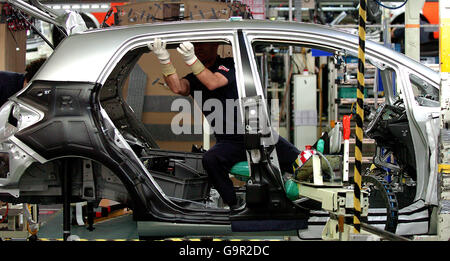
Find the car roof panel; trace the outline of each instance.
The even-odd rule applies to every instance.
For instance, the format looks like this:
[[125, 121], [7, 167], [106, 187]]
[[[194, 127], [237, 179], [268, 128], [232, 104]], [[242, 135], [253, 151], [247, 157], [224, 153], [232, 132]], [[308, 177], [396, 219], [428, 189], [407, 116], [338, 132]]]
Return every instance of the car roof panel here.
[[[251, 20], [237, 21], [214, 20], [202, 21], [194, 21], [170, 22], [125, 26], [119, 26], [107, 28], [90, 30], [82, 33], [71, 35], [62, 42], [37, 74], [33, 80], [62, 81], [91, 82], [96, 82], [111, 58], [126, 41], [140, 35], [164, 34], [190, 32], [233, 30], [255, 30], [280, 32], [287, 31], [318, 35], [340, 41], [352, 42], [355, 46], [358, 41], [358, 37], [349, 33], [337, 30], [327, 26], [314, 24], [278, 21]], [[373, 50], [401, 64], [406, 65], [427, 76], [431, 81], [439, 82], [439, 76], [436, 72], [409, 58], [374, 42], [366, 41], [366, 50]]]

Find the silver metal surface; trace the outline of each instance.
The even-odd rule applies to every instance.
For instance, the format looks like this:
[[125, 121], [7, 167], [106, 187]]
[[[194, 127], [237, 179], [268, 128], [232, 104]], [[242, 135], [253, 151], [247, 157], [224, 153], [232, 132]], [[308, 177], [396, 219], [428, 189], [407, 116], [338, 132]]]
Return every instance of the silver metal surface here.
[[[6, 179], [0, 179], [0, 192], [5, 192], [9, 193], [8, 189], [15, 189], [16, 189], [22, 176], [27, 168], [36, 160], [32, 157], [23, 149], [13, 142], [4, 142], [3, 146], [6, 150], [3, 151], [9, 153], [9, 172]], [[18, 190], [16, 195], [16, 192], [14, 192], [13, 196], [18, 197], [19, 195]], [[3, 189], [7, 189], [6, 191]]]
[[[271, 21], [216, 21], [193, 21], [149, 24], [93, 30], [70, 36], [61, 43], [56, 52], [52, 55], [44, 68], [32, 80], [98, 82], [102, 71], [111, 59], [116, 56], [119, 51], [124, 54], [123, 47], [124, 43], [144, 39], [150, 40], [158, 35], [173, 36], [187, 34], [191, 36], [204, 35], [225, 31], [241, 29], [273, 36], [278, 35], [284, 39], [288, 39], [293, 36], [306, 37], [305, 41], [322, 46], [347, 47], [357, 51], [358, 40], [357, 36], [324, 26], [303, 23]], [[371, 41], [366, 41], [367, 56], [377, 58], [383, 61], [389, 62], [408, 67], [435, 83], [439, 82], [439, 74], [403, 55]], [[139, 45], [144, 46], [146, 42], [142, 41]]]
[[9, 120], [8, 120], [10, 113], [13, 108], [15, 103], [10, 101], [8, 101], [1, 107], [0, 112], [0, 142], [6, 141], [7, 139], [17, 131], [17, 128], [8, 123]]

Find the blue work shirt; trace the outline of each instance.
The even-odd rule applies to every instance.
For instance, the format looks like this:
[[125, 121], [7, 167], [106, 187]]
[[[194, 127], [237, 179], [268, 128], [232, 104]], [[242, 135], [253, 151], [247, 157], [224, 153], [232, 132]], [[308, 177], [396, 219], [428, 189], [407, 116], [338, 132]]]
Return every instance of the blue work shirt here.
[[0, 106], [2, 106], [8, 99], [10, 97], [19, 91], [23, 88], [24, 80], [25, 79], [24, 74], [14, 72], [4, 71], [0, 71]]

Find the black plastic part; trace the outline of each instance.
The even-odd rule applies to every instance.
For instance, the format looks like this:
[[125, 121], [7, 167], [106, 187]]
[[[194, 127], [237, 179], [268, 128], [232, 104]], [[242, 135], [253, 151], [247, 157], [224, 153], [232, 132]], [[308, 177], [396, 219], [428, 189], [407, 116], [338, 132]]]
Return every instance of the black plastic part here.
[[398, 223], [398, 217], [399, 213], [398, 204], [397, 200], [396, 195], [389, 183], [385, 180], [383, 176], [374, 176], [377, 174], [384, 173], [384, 171], [380, 169], [376, 169], [370, 172], [373, 175], [366, 175], [368, 174], [362, 176], [362, 180], [363, 186], [369, 184], [373, 184], [374, 188], [377, 192], [381, 193], [382, 198], [384, 202], [384, 206], [386, 209], [386, 219], [385, 230], [395, 234]]
[[28, 239], [28, 241], [32, 241], [33, 242], [38, 241], [38, 239], [37, 235], [31, 235]]
[[88, 202], [87, 205], [87, 221], [88, 225], [87, 230], [92, 231], [95, 229], [93, 225], [94, 223], [94, 209], [93, 204], [92, 202]]
[[248, 150], [259, 149], [261, 146], [260, 142], [261, 138], [261, 135], [259, 134], [245, 134], [244, 136], [245, 148]]
[[244, 79], [245, 93], [247, 97], [248, 97], [258, 96], [253, 78], [253, 74], [251, 68], [250, 61], [247, 48], [246, 49], [245, 38], [241, 29], [239, 29], [238, 32], [238, 38], [241, 57], [242, 69], [243, 69]]
[[300, 219], [296, 220], [295, 219], [291, 220], [249, 220], [231, 221], [231, 227], [233, 232], [248, 232], [269, 231], [289, 231], [293, 230], [306, 229], [308, 226], [307, 219]]
[[33, 87], [22, 94], [19, 98], [26, 100], [31, 104], [42, 108], [45, 113], [45, 120], [38, 123], [17, 133], [16, 136], [25, 143], [36, 150], [39, 154], [48, 159], [79, 154], [91, 158], [98, 154], [97, 148], [102, 146], [98, 135], [92, 135], [97, 132], [96, 128], [93, 123], [89, 110], [90, 106], [90, 97], [93, 86], [84, 84], [63, 84], [59, 89], [51, 83], [36, 83]]
[[159, 173], [154, 171], [151, 172], [153, 177], [165, 193], [166, 195], [171, 197], [190, 200], [195, 201], [199, 201], [206, 200], [209, 193], [209, 185], [207, 176], [198, 177], [194, 176], [182, 178], [183, 173], [179, 174], [175, 171], [175, 175], [169, 175], [165, 173]]
[[204, 200], [208, 197], [210, 187], [208, 177], [203, 168], [202, 161], [202, 154], [175, 152], [160, 150], [151, 150], [146, 152], [152, 156], [142, 157], [141, 160], [150, 172], [155, 180], [167, 196], [195, 201], [200, 201]]
[[250, 207], [261, 206], [267, 203], [269, 199], [269, 189], [267, 184], [247, 184], [246, 189], [246, 202], [249, 208]]
[[[416, 162], [412, 137], [406, 113], [399, 100], [397, 105], [382, 104], [373, 119], [369, 124], [366, 133], [369, 137], [375, 139], [377, 146], [384, 148], [393, 152], [399, 166], [411, 176], [415, 181], [417, 176], [416, 171]], [[378, 165], [377, 167], [381, 168], [384, 166]]]

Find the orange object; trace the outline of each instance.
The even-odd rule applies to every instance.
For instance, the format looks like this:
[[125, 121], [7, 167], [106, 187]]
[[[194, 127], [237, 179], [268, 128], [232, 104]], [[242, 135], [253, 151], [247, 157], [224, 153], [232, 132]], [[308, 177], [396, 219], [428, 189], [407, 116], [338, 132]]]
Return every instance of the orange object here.
[[[430, 23], [431, 24], [439, 24], [439, 2], [425, 2], [422, 10], [424, 15]], [[439, 37], [439, 31], [433, 32], [434, 39], [438, 39]]]
[[[100, 24], [102, 24], [107, 12], [93, 12], [92, 15], [97, 19]], [[114, 24], [114, 15], [111, 15], [106, 21], [107, 24], [110, 25]], [[129, 4], [126, 2], [122, 2], [124, 3], [110, 3], [110, 7], [112, 8], [116, 6], [120, 6], [125, 4]]]
[[344, 140], [348, 140], [350, 137], [351, 128], [350, 127], [350, 121], [352, 117], [352, 115], [344, 115], [343, 120], [343, 136]]
[[338, 218], [338, 231], [339, 233], [343, 233], [344, 231], [344, 217], [343, 215], [339, 215]]
[[420, 28], [420, 24], [407, 24], [406, 23], [405, 28]]

